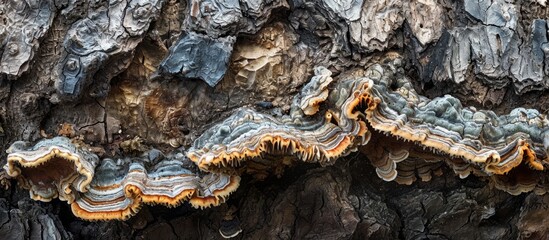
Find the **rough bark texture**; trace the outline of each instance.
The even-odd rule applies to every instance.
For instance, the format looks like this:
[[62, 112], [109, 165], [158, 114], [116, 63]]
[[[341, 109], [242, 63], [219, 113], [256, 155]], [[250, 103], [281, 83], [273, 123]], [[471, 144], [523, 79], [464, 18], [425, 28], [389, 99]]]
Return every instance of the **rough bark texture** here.
[[[549, 104], [549, 56], [548, 23], [549, 11], [542, 0], [507, 1], [503, 0], [323, 0], [319, 1], [285, 0], [218, 0], [0, 1], [0, 164], [5, 165], [8, 146], [18, 140], [34, 142], [42, 138], [63, 135], [85, 143], [98, 157], [134, 156], [152, 148], [168, 152], [187, 149], [207, 129], [241, 107], [250, 107], [262, 113], [279, 116], [289, 113], [293, 98], [314, 74], [314, 67], [324, 66], [338, 76], [353, 68], [363, 68], [382, 61], [386, 55], [399, 54], [404, 58], [403, 66], [416, 91], [431, 98], [448, 94], [460, 99], [463, 105], [507, 113], [518, 107], [533, 108], [546, 114]], [[448, 166], [440, 165], [436, 175], [428, 182], [416, 182], [409, 186], [383, 181], [363, 153], [351, 153], [331, 166], [297, 163], [283, 171], [260, 177], [244, 174], [239, 189], [222, 206], [198, 210], [185, 203], [175, 208], [145, 205], [137, 215], [126, 221], [88, 222], [75, 218], [66, 203], [56, 200], [47, 203], [30, 200], [27, 190], [17, 188], [17, 182], [0, 173], [0, 205], [0, 239], [221, 239], [220, 228], [241, 228], [239, 239], [549, 239], [548, 210], [549, 196], [526, 193], [516, 196], [498, 190], [484, 178], [472, 176], [460, 180]]]

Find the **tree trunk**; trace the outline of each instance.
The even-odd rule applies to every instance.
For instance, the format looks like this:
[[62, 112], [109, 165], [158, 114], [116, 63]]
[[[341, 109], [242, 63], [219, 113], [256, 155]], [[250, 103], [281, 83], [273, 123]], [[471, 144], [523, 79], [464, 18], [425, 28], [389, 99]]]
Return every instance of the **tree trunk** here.
[[[0, 239], [220, 239], [224, 236], [249, 239], [548, 239], [549, 176], [544, 169], [549, 166], [549, 123], [546, 114], [549, 104], [549, 68], [548, 11], [543, 0], [506, 1], [502, 0], [370, 0], [313, 1], [291, 0], [181, 0], [53, 1], [0, 1], [0, 165]], [[124, 213], [107, 204], [122, 199], [128, 204]], [[118, 197], [101, 190], [108, 187], [120, 190]], [[176, 189], [189, 185], [188, 197]], [[194, 179], [177, 181], [184, 173]], [[346, 103], [356, 98], [358, 103], [350, 107]]]

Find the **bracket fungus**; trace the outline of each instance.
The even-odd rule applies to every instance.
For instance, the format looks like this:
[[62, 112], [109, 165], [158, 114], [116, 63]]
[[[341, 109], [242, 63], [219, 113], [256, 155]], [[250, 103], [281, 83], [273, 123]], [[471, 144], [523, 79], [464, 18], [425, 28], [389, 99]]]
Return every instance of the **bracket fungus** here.
[[[472, 174], [487, 178], [498, 188], [513, 194], [532, 191], [543, 195], [549, 188], [549, 180], [544, 172], [549, 150], [549, 122], [546, 116], [533, 109], [517, 108], [505, 115], [463, 106], [459, 100], [449, 95], [431, 99], [418, 94], [400, 66], [400, 57], [392, 55], [382, 64], [375, 64], [364, 70], [358, 69], [332, 79], [330, 70], [317, 68], [312, 79], [294, 99], [289, 114], [276, 117], [247, 108], [241, 108], [232, 115], [204, 132], [187, 152], [168, 155], [154, 154], [155, 149], [141, 157], [99, 160], [97, 156], [72, 144], [68, 138], [60, 137], [43, 140], [32, 146], [24, 142], [16, 142], [10, 147], [6, 171], [9, 176], [18, 178], [34, 199], [48, 201], [57, 197], [70, 203], [74, 214], [81, 218], [91, 220], [126, 219], [135, 214], [143, 204], [160, 204], [175, 207], [185, 200], [197, 208], [216, 206], [224, 202], [227, 196], [238, 188], [243, 167], [251, 168], [246, 171], [264, 178], [270, 168], [279, 173], [278, 166], [287, 166], [296, 159], [325, 166], [354, 151], [360, 150], [375, 165], [378, 176], [386, 181], [396, 181], [402, 184], [410, 184], [417, 179], [428, 181], [435, 175], [440, 175], [443, 162], [462, 178]], [[277, 161], [283, 162], [278, 165], [268, 163]]]
[[313, 115], [318, 112], [319, 108], [319, 104], [325, 101], [329, 95], [328, 86], [333, 80], [331, 76], [332, 72], [327, 69], [323, 67], [316, 67], [315, 70], [315, 75], [303, 88], [302, 92], [303, 97], [300, 101], [300, 107], [303, 112], [307, 115]]
[[376, 64], [353, 76], [340, 76], [328, 97], [324, 97], [327, 85], [332, 81], [328, 70], [317, 69], [315, 76], [294, 102], [290, 115], [277, 118], [245, 108], [239, 110], [224, 121], [208, 130], [197, 139], [187, 156], [204, 171], [224, 172], [223, 168], [239, 166], [243, 160], [263, 158], [268, 155], [283, 156], [292, 156], [307, 162], [316, 162], [326, 165], [358, 148], [371, 160], [381, 178], [388, 181], [410, 184], [416, 179], [416, 175], [426, 181], [439, 174], [440, 161], [446, 162], [462, 179], [470, 174], [489, 177], [498, 188], [513, 194], [530, 191], [543, 192], [545, 180], [532, 178], [535, 172], [543, 171], [548, 157], [549, 137], [549, 122], [546, 116], [533, 109], [516, 108], [506, 115], [498, 115], [492, 111], [478, 110], [472, 107], [463, 107], [458, 99], [448, 95], [432, 99], [419, 95], [401, 69], [399, 57], [390, 56], [384, 65]]
[[[332, 92], [331, 96], [318, 97], [323, 95], [323, 90], [313, 90], [308, 87], [304, 88], [300, 96], [297, 96], [292, 107], [291, 114], [277, 118], [245, 108], [240, 109], [231, 116], [202, 134], [195, 142], [187, 154], [190, 159], [198, 165], [201, 170], [208, 171], [220, 171], [227, 165], [235, 167], [247, 159], [260, 158], [270, 154], [279, 156], [292, 155], [306, 162], [314, 162], [323, 165], [333, 164], [336, 159], [356, 150], [356, 146], [366, 143], [370, 136], [366, 128], [365, 122], [358, 119], [360, 113], [356, 111], [363, 89], [359, 87], [353, 91], [348, 90], [355, 83], [343, 80]], [[330, 81], [328, 70], [315, 72], [318, 74], [308, 86], [314, 86], [325, 88]], [[315, 106], [328, 97], [335, 107], [325, 111], [323, 116], [319, 114], [307, 117], [302, 109], [311, 114], [317, 111]], [[312, 101], [305, 101], [307, 107], [303, 108], [304, 98]]]
[[228, 195], [238, 188], [240, 180], [239, 176], [217, 173], [201, 174], [194, 170], [193, 165], [181, 154], [170, 155], [165, 158], [162, 156], [155, 160], [151, 160], [146, 157], [128, 158], [115, 160], [107, 158], [101, 160], [94, 154], [71, 143], [71, 140], [65, 137], [54, 138], [41, 140], [32, 147], [26, 142], [15, 142], [8, 150], [8, 162], [4, 167], [8, 176], [18, 179], [22, 187], [30, 190], [31, 197], [36, 200], [49, 201], [57, 197], [70, 203], [74, 214], [82, 219], [93, 220], [127, 219], [137, 213], [143, 203], [150, 204], [160, 204], [168, 206], [176, 206], [187, 200], [195, 208], [216, 206], [224, 202]]
[[[422, 148], [430, 149], [433, 155], [439, 155], [443, 159], [459, 158], [471, 164], [487, 175], [496, 175], [510, 174], [519, 167], [523, 171], [542, 171], [547, 158], [548, 121], [546, 116], [533, 109], [516, 108], [506, 115], [498, 115], [491, 111], [478, 110], [468, 107], [463, 107], [457, 99], [448, 95], [433, 99], [429, 99], [416, 93], [408, 79], [400, 71], [378, 65], [373, 65], [368, 72], [368, 91], [370, 95], [369, 106], [365, 113], [367, 121], [372, 130], [389, 136], [401, 142], [410, 142], [416, 146]], [[516, 194], [522, 191], [509, 191]], [[532, 189], [523, 189], [527, 191]]]
[[13, 143], [7, 151], [9, 153], [7, 163], [4, 168], [9, 177], [15, 178], [19, 181], [19, 185], [24, 188], [29, 190], [32, 199], [44, 201], [48, 202], [57, 197], [62, 200], [72, 203], [77, 196], [75, 192], [84, 192], [88, 191], [88, 187], [94, 175], [94, 169], [99, 160], [97, 156], [72, 144], [68, 138], [62, 137], [41, 140], [33, 146], [29, 146], [29, 143], [20, 141]]
[[228, 195], [238, 188], [240, 177], [223, 174], [217, 174], [213, 173], [202, 176], [191, 170], [186, 168], [185, 159], [164, 159], [156, 164], [147, 164], [140, 158], [133, 159], [120, 159], [116, 161], [112, 159], [104, 159], [98, 168], [96, 175], [91, 183], [89, 192], [84, 194], [71, 205], [73, 213], [80, 218], [92, 220], [126, 219], [136, 214], [143, 204], [159, 204], [172, 207], [177, 206], [187, 200], [194, 208], [202, 208], [216, 206], [224, 202]]

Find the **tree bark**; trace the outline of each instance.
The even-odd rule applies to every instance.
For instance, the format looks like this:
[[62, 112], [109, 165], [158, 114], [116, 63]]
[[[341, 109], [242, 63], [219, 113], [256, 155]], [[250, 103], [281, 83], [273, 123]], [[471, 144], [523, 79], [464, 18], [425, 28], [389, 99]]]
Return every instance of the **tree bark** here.
[[[32, 143], [62, 135], [83, 145], [100, 159], [136, 158], [152, 150], [167, 153], [186, 153], [214, 128], [244, 107], [271, 118], [293, 117], [294, 97], [300, 95], [315, 75], [315, 68], [324, 67], [331, 72], [332, 82], [326, 89], [333, 92], [335, 85], [376, 64], [385, 64], [396, 56], [403, 61], [399, 68], [418, 94], [429, 99], [451, 95], [465, 108], [491, 110], [499, 117], [519, 108], [536, 109], [544, 120], [549, 104], [549, 68], [548, 11], [544, 0], [505, 1], [501, 0], [371, 0], [310, 1], [294, 0], [139, 0], [93, 1], [54, 0], [50, 1], [0, 1], [0, 165], [7, 165], [7, 151], [17, 141]], [[28, 190], [17, 187], [22, 183], [0, 170], [0, 211], [0, 239], [222, 239], [220, 231], [237, 232], [236, 239], [546, 239], [549, 235], [546, 219], [549, 196], [536, 194], [532, 189], [516, 196], [496, 188], [514, 187], [511, 183], [494, 182], [490, 174], [474, 174], [462, 179], [453, 165], [444, 163], [451, 157], [433, 164], [427, 159], [407, 160], [400, 164], [410, 164], [415, 181], [408, 186], [383, 180], [372, 156], [359, 149], [328, 164], [293, 162], [289, 165], [266, 164], [266, 171], [238, 169], [241, 180], [239, 188], [220, 206], [195, 210], [187, 201], [174, 207], [142, 205], [138, 213], [125, 221], [87, 221], [74, 216], [69, 205], [57, 199], [47, 202], [30, 200]], [[390, 146], [381, 135], [371, 146]], [[201, 177], [206, 174], [191, 165], [192, 170]], [[544, 170], [539, 178], [547, 178]]]

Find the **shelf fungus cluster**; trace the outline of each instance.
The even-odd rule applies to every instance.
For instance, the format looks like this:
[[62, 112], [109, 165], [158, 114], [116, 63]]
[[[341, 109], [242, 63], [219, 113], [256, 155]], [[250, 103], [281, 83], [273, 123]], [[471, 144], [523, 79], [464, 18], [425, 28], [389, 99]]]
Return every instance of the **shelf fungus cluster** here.
[[240, 109], [224, 121], [208, 130], [197, 139], [187, 155], [203, 171], [223, 172], [267, 157], [278, 156], [283, 159], [289, 157], [323, 165], [332, 164], [334, 160], [356, 150], [366, 155], [376, 168], [378, 176], [387, 181], [396, 181], [403, 184], [410, 184], [418, 178], [427, 181], [439, 174], [444, 163], [463, 179], [471, 174], [487, 178], [498, 188], [513, 194], [532, 191], [543, 195], [549, 188], [544, 170], [547, 163], [549, 144], [549, 122], [545, 115], [533, 109], [516, 108], [506, 115], [498, 115], [491, 111], [478, 110], [472, 107], [463, 107], [458, 99], [448, 95], [432, 99], [419, 95], [400, 67], [400, 59], [396, 57], [384, 64], [375, 64], [365, 70], [355, 70], [348, 74], [341, 74], [337, 80], [331, 79], [324, 69], [316, 69], [316, 75], [296, 98], [289, 115], [275, 117], [248, 109]]
[[549, 122], [546, 116], [533, 109], [518, 108], [505, 115], [463, 106], [458, 99], [448, 95], [432, 99], [419, 95], [403, 72], [398, 56], [364, 69], [350, 70], [333, 79], [328, 68], [318, 67], [313, 78], [294, 99], [288, 115], [275, 116], [247, 108], [238, 109], [229, 117], [204, 132], [188, 151], [165, 156], [157, 150], [151, 150], [141, 157], [102, 160], [82, 146], [75, 146], [68, 138], [60, 137], [40, 141], [33, 146], [23, 142], [15, 142], [8, 151], [8, 159], [5, 169], [8, 175], [19, 180], [22, 187], [29, 189], [32, 199], [47, 201], [57, 197], [68, 202], [76, 216], [92, 220], [125, 219], [136, 213], [142, 204], [159, 204], [175, 206], [185, 201], [198, 208], [218, 205], [239, 186], [239, 175], [245, 172], [264, 177], [270, 172], [280, 173], [280, 166], [287, 166], [296, 160], [323, 165], [333, 164], [335, 160], [354, 151], [359, 151], [368, 158], [375, 167], [379, 178], [409, 185], [417, 179], [428, 181], [446, 165], [462, 178], [472, 174], [488, 179], [496, 187], [512, 194], [533, 191], [542, 195], [549, 189], [548, 178], [545, 172], [549, 146]]
[[181, 153], [165, 156], [157, 150], [152, 150], [142, 157], [128, 158], [115, 160], [107, 158], [101, 160], [94, 154], [88, 151], [84, 147], [73, 144], [70, 139], [63, 137], [57, 137], [50, 139], [45, 139], [32, 146], [24, 142], [15, 142], [8, 151], [8, 159], [5, 169], [9, 176], [17, 179], [23, 188], [29, 189], [31, 197], [36, 200], [49, 201], [57, 197], [68, 202], [71, 206], [73, 213], [82, 219], [97, 220], [126, 219], [137, 213], [142, 204], [160, 204], [168, 206], [176, 206], [187, 200], [195, 208], [216, 206], [222, 203], [230, 193], [234, 191], [239, 185], [240, 178], [235, 175], [213, 173], [209, 174], [200, 174], [188, 159]]
[[[314, 71], [318, 74], [304, 87], [302, 93], [295, 98], [289, 116], [275, 117], [245, 108], [240, 109], [231, 116], [205, 132], [197, 139], [187, 155], [194, 162], [204, 171], [221, 171], [242, 165], [243, 161], [272, 156], [294, 156], [306, 162], [314, 162], [323, 165], [333, 164], [335, 160], [347, 154], [368, 141], [369, 135], [364, 121], [359, 120], [360, 113], [357, 108], [359, 101], [358, 97], [362, 96], [365, 89], [354, 85], [355, 81], [343, 81], [328, 95], [328, 87], [331, 80], [329, 69], [319, 68]], [[330, 103], [333, 107], [324, 111], [324, 114], [317, 114], [320, 105], [326, 99], [330, 99]], [[321, 89], [312, 89], [316, 87]]]
[[458, 99], [448, 95], [432, 99], [424, 97], [415, 92], [409, 80], [400, 71], [378, 65], [369, 69], [368, 77], [364, 80], [369, 82], [369, 98], [365, 118], [372, 131], [382, 135], [381, 138], [388, 138], [396, 144], [371, 144], [364, 146], [362, 151], [368, 155], [375, 152], [374, 148], [383, 148], [385, 153], [371, 159], [378, 168], [378, 175], [386, 180], [392, 180], [397, 178], [406, 179], [406, 176], [399, 176], [398, 167], [399, 162], [409, 157], [417, 157], [433, 162], [444, 161], [461, 177], [467, 177], [470, 173], [488, 177], [493, 180], [495, 186], [512, 194], [517, 194], [534, 190], [539, 193], [544, 193], [547, 189], [545, 176], [541, 174], [547, 161], [547, 151], [549, 147], [549, 122], [544, 114], [540, 114], [537, 110], [520, 108], [515, 109], [506, 115], [498, 115], [491, 111], [477, 110], [471, 107], [463, 107]]

